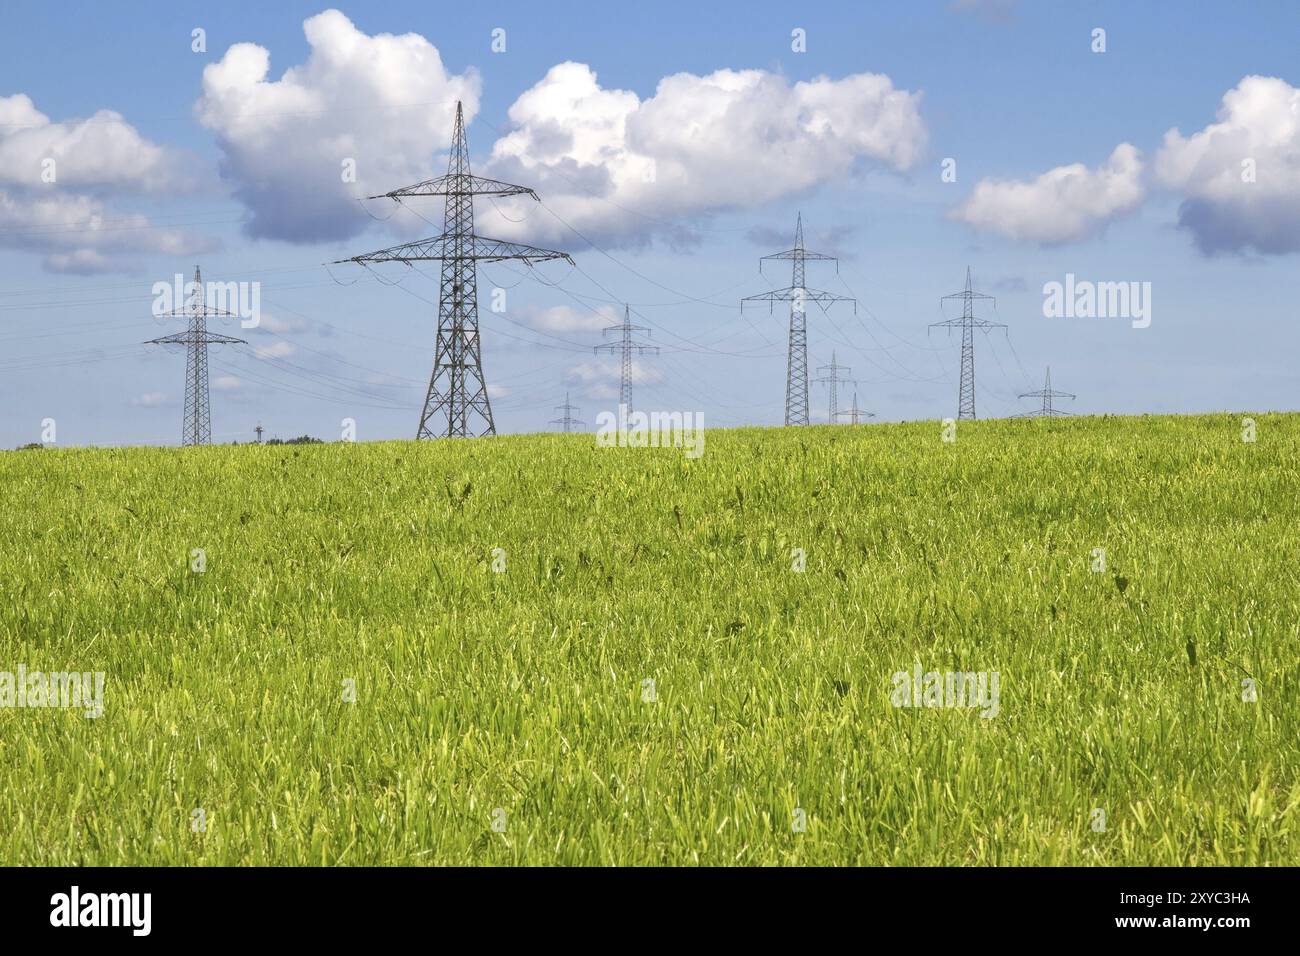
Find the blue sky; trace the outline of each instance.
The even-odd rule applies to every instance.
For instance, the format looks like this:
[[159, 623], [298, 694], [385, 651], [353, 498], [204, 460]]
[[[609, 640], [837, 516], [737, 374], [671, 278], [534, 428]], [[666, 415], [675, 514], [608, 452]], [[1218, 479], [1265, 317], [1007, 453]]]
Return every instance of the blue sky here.
[[[433, 358], [435, 274], [320, 264], [440, 231], [442, 207], [359, 204], [330, 171], [352, 150], [378, 192], [444, 171], [448, 105], [465, 89], [474, 101], [468, 135], [475, 169], [538, 188], [546, 207], [478, 207], [478, 231], [569, 250], [579, 266], [541, 265], [535, 277], [492, 265], [479, 273], [484, 365], [499, 431], [544, 430], [567, 391], [587, 423], [615, 403], [617, 366], [591, 353], [602, 319], [629, 302], [662, 351], [639, 365], [638, 406], [703, 412], [710, 426], [782, 421], [787, 312], [737, 308], [739, 299], [789, 282], [757, 259], [785, 247], [802, 211], [810, 247], [841, 256], [840, 268], [810, 266], [809, 284], [860, 300], [809, 315], [809, 363], [851, 366], [860, 405], [886, 420], [944, 417], [956, 413], [957, 340], [926, 325], [947, 317], [938, 299], [960, 288], [968, 264], [1008, 329], [976, 340], [980, 418], [1028, 411], [1047, 364], [1080, 413], [1295, 409], [1293, 274], [1300, 241], [1300, 166], [1293, 65], [1300, 11], [1294, 4], [970, 2], [835, 4], [476, 5], [386, 4], [45, 4], [7, 3], [0, 43], [0, 241], [0, 446], [40, 439], [42, 419], [56, 420], [59, 445], [178, 442], [185, 356], [138, 343], [173, 330], [150, 317], [154, 283], [202, 264], [205, 278], [261, 282], [264, 327], [244, 333], [250, 347], [211, 352], [213, 439], [247, 441], [259, 421], [270, 435], [338, 438], [342, 418], [355, 419], [360, 440], [412, 437]], [[1152, 320], [1044, 318], [1042, 286], [1069, 273], [1088, 280], [1151, 282]], [[293, 67], [305, 79], [292, 90], [255, 88], [229, 49], [243, 42], [266, 50], [272, 87]], [[595, 84], [576, 134], [547, 110], [582, 84]], [[757, 71], [754, 92], [732, 96], [716, 71]], [[369, 43], [380, 33], [423, 37], [403, 53]], [[304, 35], [304, 22], [332, 8], [346, 17], [325, 20], [317, 47]], [[61, 157], [57, 183], [37, 179], [44, 151]], [[1258, 161], [1258, 182], [1237, 188], [1240, 160]], [[826, 419], [826, 389], [812, 385], [813, 420]], [[632, 177], [650, 159], [661, 172], [651, 187]], [[487, 308], [493, 286], [507, 289], [505, 314]], [[806, 30], [806, 53], [790, 49], [793, 29]], [[491, 52], [493, 29], [505, 29], [506, 52]], [[1106, 52], [1091, 51], [1095, 27], [1106, 29]], [[206, 31], [206, 52], [191, 51], [193, 29]], [[820, 117], [829, 123], [801, 141], [800, 128]], [[956, 160], [956, 182], [941, 179], [943, 159]]]

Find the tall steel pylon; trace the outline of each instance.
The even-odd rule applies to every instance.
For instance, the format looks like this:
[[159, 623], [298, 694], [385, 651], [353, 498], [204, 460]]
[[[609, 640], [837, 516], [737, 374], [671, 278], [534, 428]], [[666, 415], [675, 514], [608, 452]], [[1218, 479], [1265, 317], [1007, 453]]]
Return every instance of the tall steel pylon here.
[[509, 197], [521, 195], [539, 199], [531, 188], [475, 176], [471, 174], [462, 105], [458, 100], [447, 175], [367, 198], [389, 198], [399, 203], [407, 197], [445, 196], [444, 230], [441, 235], [341, 260], [367, 266], [373, 263], [441, 261], [437, 338], [434, 365], [416, 435], [417, 439], [495, 434], [495, 427], [482, 368], [477, 305], [477, 263], [519, 259], [529, 264], [562, 258], [572, 264], [569, 254], [481, 236], [474, 234], [473, 196]]
[[658, 353], [658, 347], [637, 342], [633, 338], [633, 332], [650, 332], [648, 328], [631, 324], [630, 319], [630, 309], [626, 304], [624, 321], [619, 325], [607, 327], [602, 331], [607, 335], [613, 332], [620, 332], [620, 340], [595, 346], [593, 350], [597, 354], [602, 351], [618, 352], [621, 356], [620, 403], [630, 413], [632, 409], [632, 354]]
[[210, 401], [207, 346], [214, 344], [244, 344], [246, 340], [207, 331], [206, 321], [209, 316], [232, 318], [236, 316], [228, 311], [208, 308], [201, 278], [200, 268], [196, 264], [190, 299], [186, 308], [157, 316], [157, 318], [182, 317], [187, 319], [187, 330], [150, 340], [144, 344], [184, 344], [187, 348], [186, 377], [182, 439], [182, 446], [206, 445], [211, 443]]
[[1076, 399], [1076, 395], [1059, 391], [1054, 391], [1051, 386], [1050, 367], [1048, 367], [1046, 374], [1044, 389], [1021, 393], [1019, 397], [1024, 398], [1030, 397], [1041, 399], [1041, 407], [1036, 410], [1020, 414], [1014, 417], [1044, 417], [1067, 416], [1072, 413], [1052, 407], [1052, 398], [1061, 398]]
[[859, 424], [862, 418], [874, 418], [874, 414], [859, 408], [857, 402], [857, 394], [855, 390], [852, 405], [849, 409], [842, 410], [837, 412], [837, 416], [849, 416], [851, 424], [855, 425]]
[[801, 213], [797, 220], [794, 247], [790, 250], [762, 257], [759, 265], [768, 260], [790, 260], [792, 264], [792, 281], [790, 287], [743, 298], [741, 302], [742, 313], [745, 302], [766, 301], [773, 307], [776, 301], [791, 301], [785, 408], [785, 425], [809, 425], [806, 308], [808, 302], [815, 302], [825, 311], [828, 305], [838, 301], [853, 301], [856, 314], [856, 299], [808, 288], [805, 284], [805, 262], [810, 261], [838, 261], [835, 257], [805, 250]]
[[569, 399], [569, 393], [566, 392], [565, 401], [563, 405], [555, 406], [555, 410], [563, 413], [561, 417], [550, 421], [550, 424], [556, 425], [560, 425], [565, 433], [571, 432], [572, 426], [586, 424], [581, 420], [573, 417], [572, 413], [580, 410], [575, 406], [571, 405]]
[[973, 306], [974, 300], [986, 300], [995, 301], [994, 297], [972, 291], [971, 273], [968, 266], [964, 291], [942, 297], [941, 301], [960, 298], [963, 303], [962, 317], [930, 324], [930, 327], [962, 328], [962, 336], [958, 415], [959, 420], [975, 420], [975, 378], [973, 333], [974, 329], [1006, 328], [1006, 324], [987, 321], [974, 317]]
[[835, 351], [832, 351], [832, 364], [818, 368], [819, 373], [823, 372], [828, 373], [815, 380], [821, 383], [827, 383], [829, 391], [828, 422], [834, 424], [837, 418], [837, 386], [841, 383], [850, 383], [857, 384], [855, 379], [840, 376], [839, 373], [852, 371], [849, 367], [837, 365]]

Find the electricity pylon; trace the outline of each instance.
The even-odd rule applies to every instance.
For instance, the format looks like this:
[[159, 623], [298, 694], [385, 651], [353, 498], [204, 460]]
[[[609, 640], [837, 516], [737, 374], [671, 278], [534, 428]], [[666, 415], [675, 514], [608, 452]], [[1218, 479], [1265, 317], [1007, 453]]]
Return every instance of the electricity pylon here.
[[572, 426], [585, 424], [582, 420], [572, 417], [572, 412], [581, 410], [574, 406], [569, 403], [569, 393], [566, 392], [565, 404], [555, 407], [555, 410], [563, 412], [562, 417], [550, 421], [550, 424], [562, 426], [563, 432], [568, 433], [572, 431]]
[[[437, 340], [434, 365], [416, 435], [416, 439], [496, 434], [487, 388], [482, 370], [477, 303], [476, 263], [519, 259], [528, 264], [562, 258], [572, 264], [569, 254], [475, 235], [473, 219], [473, 196], [508, 197], [521, 195], [539, 199], [531, 188], [475, 176], [471, 173], [461, 104], [458, 100], [447, 175], [367, 198], [389, 198], [399, 203], [407, 197], [446, 196], [443, 234], [342, 260], [367, 266], [371, 263], [441, 261]], [[471, 415], [476, 417], [477, 427], [471, 427]]]
[[852, 370], [848, 367], [837, 365], [835, 352], [832, 351], [832, 364], [820, 367], [817, 371], [829, 373], [815, 380], [820, 383], [824, 382], [828, 384], [829, 393], [828, 422], [835, 423], [837, 416], [837, 385], [841, 383], [850, 383], [857, 384], [855, 379], [839, 376], [839, 372], [848, 372]]
[[976, 328], [983, 330], [997, 327], [1006, 328], [1005, 324], [976, 318], [973, 313], [974, 300], [986, 300], [995, 301], [994, 297], [972, 291], [971, 274], [968, 266], [964, 291], [942, 297], [941, 301], [960, 298], [963, 302], [962, 317], [941, 322], [931, 323], [930, 327], [962, 328], [962, 336], [958, 420], [975, 420], [975, 379], [973, 333]]
[[875, 418], [874, 414], [861, 409], [857, 406], [857, 394], [855, 390], [854, 394], [852, 406], [848, 409], [836, 412], [837, 416], [849, 416], [851, 424], [856, 425], [860, 423], [863, 417], [870, 418]]
[[768, 301], [771, 309], [776, 301], [791, 301], [791, 308], [788, 349], [785, 418], [785, 425], [809, 425], [807, 352], [806, 306], [809, 301], [816, 302], [825, 312], [828, 305], [838, 301], [853, 301], [856, 314], [856, 299], [805, 287], [805, 262], [810, 261], [838, 261], [835, 257], [808, 251], [804, 247], [801, 212], [797, 221], [794, 247], [786, 251], [762, 257], [759, 265], [768, 260], [792, 260], [792, 282], [790, 287], [743, 298], [741, 302], [742, 314], [745, 301]]
[[146, 344], [181, 344], [187, 347], [186, 378], [182, 446], [206, 445], [211, 443], [210, 401], [207, 346], [214, 344], [245, 344], [245, 340], [207, 331], [206, 321], [209, 316], [231, 318], [236, 316], [228, 311], [208, 308], [199, 269], [196, 264], [192, 286], [193, 290], [187, 308], [156, 316], [157, 318], [182, 317], [187, 319], [187, 330], [150, 340]]
[[1022, 413], [1014, 417], [1042, 417], [1069, 416], [1071, 412], [1053, 408], [1052, 403], [1052, 398], [1060, 398], [1077, 399], [1076, 395], [1059, 391], [1054, 391], [1051, 386], [1050, 373], [1050, 367], [1047, 367], [1044, 389], [1021, 393], [1020, 398], [1032, 397], [1041, 399], [1041, 407], [1033, 411]]
[[630, 324], [630, 308], [625, 305], [625, 319], [620, 325], [607, 327], [602, 331], [607, 335], [612, 332], [618, 332], [622, 335], [619, 341], [605, 343], [594, 347], [593, 351], [597, 354], [603, 350], [607, 350], [613, 353], [617, 350], [621, 355], [620, 403], [630, 413], [632, 406], [632, 354], [658, 353], [658, 347], [634, 341], [632, 333], [640, 331], [650, 334], [646, 327]]

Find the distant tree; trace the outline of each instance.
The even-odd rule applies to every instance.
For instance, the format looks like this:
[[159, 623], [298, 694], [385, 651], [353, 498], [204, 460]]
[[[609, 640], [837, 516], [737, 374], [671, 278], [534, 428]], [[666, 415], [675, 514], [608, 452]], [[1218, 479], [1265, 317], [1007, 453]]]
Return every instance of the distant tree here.
[[307, 435], [303, 435], [298, 437], [286, 440], [275, 438], [269, 439], [264, 443], [268, 445], [293, 445], [314, 444], [323, 443], [323, 440]]
[[36, 442], [31, 442], [18, 446], [16, 450], [34, 450], [41, 449], [44, 447], [42, 443]]

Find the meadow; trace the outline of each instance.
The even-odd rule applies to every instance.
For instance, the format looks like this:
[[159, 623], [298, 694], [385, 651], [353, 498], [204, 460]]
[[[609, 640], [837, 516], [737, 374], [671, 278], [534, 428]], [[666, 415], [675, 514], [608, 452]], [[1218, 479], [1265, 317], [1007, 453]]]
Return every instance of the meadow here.
[[[942, 442], [939, 422], [708, 431], [705, 454], [691, 461], [680, 449], [597, 448], [591, 434], [296, 446], [36, 450], [0, 453], [5, 508], [0, 513], [0, 670], [104, 672], [103, 716], [72, 709], [0, 707], [0, 864], [476, 864], [1255, 865], [1300, 863], [1300, 415], [1256, 415], [1256, 441], [1242, 441], [1242, 415], [961, 422], [955, 443]], [[1001, 696], [995, 717], [971, 708], [893, 706], [894, 673], [921, 670], [998, 673]]]

